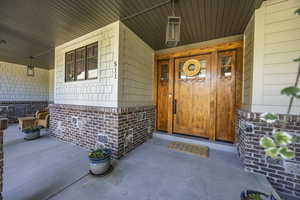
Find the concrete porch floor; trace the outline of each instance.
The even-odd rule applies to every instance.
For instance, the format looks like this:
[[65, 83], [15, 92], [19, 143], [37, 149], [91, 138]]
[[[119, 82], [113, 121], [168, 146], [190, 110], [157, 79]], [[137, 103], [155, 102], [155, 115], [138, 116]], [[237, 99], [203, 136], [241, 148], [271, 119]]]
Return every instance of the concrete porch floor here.
[[161, 139], [155, 137], [131, 152], [125, 157], [119, 161], [114, 162], [115, 169], [112, 174], [105, 177], [94, 177], [88, 174], [88, 166], [87, 151], [79, 147], [61, 142], [46, 135], [35, 141], [24, 141], [22, 135], [16, 125], [12, 125], [5, 131], [4, 146], [4, 190], [3, 195], [5, 200], [93, 200], [101, 199], [106, 200], [131, 200], [135, 199], [144, 200], [194, 200], [198, 199], [205, 200], [239, 200], [240, 192], [246, 188], [260, 190], [264, 188], [270, 190], [269, 186], [264, 183], [260, 177], [243, 171], [236, 154], [210, 149], [210, 158], [203, 158], [173, 151], [166, 147], [169, 141]]

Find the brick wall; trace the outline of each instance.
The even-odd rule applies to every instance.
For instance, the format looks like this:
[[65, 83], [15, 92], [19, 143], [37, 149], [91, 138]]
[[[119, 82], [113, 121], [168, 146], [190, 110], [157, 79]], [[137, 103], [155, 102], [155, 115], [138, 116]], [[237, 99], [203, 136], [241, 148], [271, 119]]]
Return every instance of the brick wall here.
[[142, 143], [147, 140], [148, 137], [151, 137], [154, 130], [155, 118], [155, 108], [151, 106], [116, 108], [85, 106], [74, 105], [50, 104], [50, 133], [51, 135], [69, 143], [75, 144], [88, 149], [93, 149], [99, 147], [103, 147], [111, 149], [115, 158], [119, 158]]
[[8, 119], [6, 118], [0, 118], [0, 200], [2, 200], [3, 183], [3, 175], [4, 161], [3, 144], [3, 138], [4, 132], [3, 132], [6, 128], [7, 130], [8, 123]]
[[10, 122], [16, 122], [19, 117], [25, 117], [23, 116], [33, 115], [39, 110], [43, 110], [48, 106], [48, 102], [46, 101], [40, 101], [42, 102], [36, 101], [0, 101], [0, 117], [8, 118]]
[[298, 142], [290, 145], [290, 148], [296, 152], [296, 158], [290, 161], [285, 161], [282, 159], [275, 159], [275, 160], [265, 156], [264, 150], [259, 145], [260, 138], [266, 135], [271, 136], [274, 127], [281, 130], [286, 131], [294, 135], [300, 136], [300, 115], [294, 115], [288, 116], [283, 114], [279, 115], [279, 122], [273, 125], [262, 122], [259, 118], [260, 114], [258, 113], [249, 112], [240, 110], [237, 115], [236, 135], [238, 144], [238, 151], [242, 162], [246, 171], [261, 174], [266, 176], [275, 189], [279, 192], [294, 196], [300, 197], [300, 143]]

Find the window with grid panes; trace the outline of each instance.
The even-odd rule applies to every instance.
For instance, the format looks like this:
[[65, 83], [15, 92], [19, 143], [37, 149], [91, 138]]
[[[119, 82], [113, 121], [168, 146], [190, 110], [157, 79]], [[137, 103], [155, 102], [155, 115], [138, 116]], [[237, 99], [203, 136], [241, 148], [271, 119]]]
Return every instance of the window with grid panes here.
[[71, 51], [66, 53], [65, 56], [65, 81], [67, 82], [84, 80], [95, 79], [97, 78], [98, 54], [98, 43], [95, 43], [88, 45]]

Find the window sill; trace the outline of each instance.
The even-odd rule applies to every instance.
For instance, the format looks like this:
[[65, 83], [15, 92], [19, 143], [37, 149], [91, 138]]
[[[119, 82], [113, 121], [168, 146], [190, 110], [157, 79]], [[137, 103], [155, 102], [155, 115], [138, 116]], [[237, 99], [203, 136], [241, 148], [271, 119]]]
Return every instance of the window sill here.
[[93, 83], [100, 82], [98, 80], [100, 79], [97, 78], [93, 78], [95, 79], [80, 80], [76, 81], [72, 81], [64, 82], [64, 84], [71, 85], [73, 85], [85, 83]]

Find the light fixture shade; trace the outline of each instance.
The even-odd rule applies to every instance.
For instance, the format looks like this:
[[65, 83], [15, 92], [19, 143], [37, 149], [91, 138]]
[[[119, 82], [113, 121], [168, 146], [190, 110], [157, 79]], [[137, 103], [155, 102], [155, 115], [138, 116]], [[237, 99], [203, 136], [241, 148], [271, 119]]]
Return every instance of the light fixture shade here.
[[31, 55], [30, 58], [30, 63], [27, 67], [27, 76], [34, 76], [34, 72], [33, 59], [34, 59]]
[[34, 66], [30, 65], [28, 65], [27, 68], [27, 76], [34, 76]]
[[166, 45], [169, 47], [173, 47], [177, 46], [179, 41], [180, 41], [180, 31], [181, 17], [172, 16], [168, 16], [168, 20], [166, 34]]

